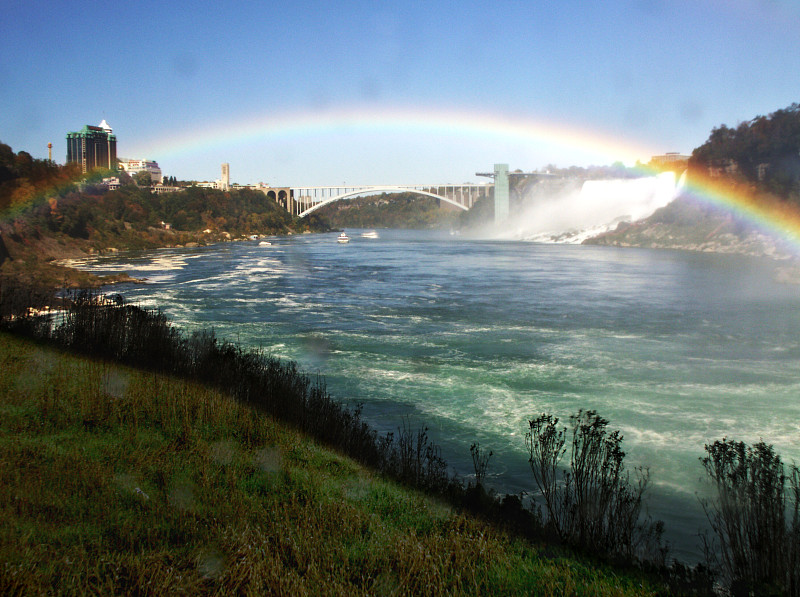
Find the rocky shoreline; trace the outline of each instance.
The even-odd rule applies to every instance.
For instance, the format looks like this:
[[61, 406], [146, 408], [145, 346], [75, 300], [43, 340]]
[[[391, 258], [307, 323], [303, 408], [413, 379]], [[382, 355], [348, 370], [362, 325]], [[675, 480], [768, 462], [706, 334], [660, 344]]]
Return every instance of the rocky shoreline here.
[[594, 245], [688, 251], [735, 255], [757, 258], [766, 258], [776, 262], [775, 278], [780, 284], [800, 284], [800, 257], [796, 249], [787, 241], [781, 241], [756, 229], [754, 225], [737, 219], [730, 215], [716, 213], [710, 208], [685, 199], [677, 199], [644, 220], [619, 224], [616, 229], [585, 240], [583, 244]]
[[713, 208], [685, 198], [678, 198], [645, 219], [635, 222], [622, 222], [613, 230], [586, 240], [584, 244], [681, 250], [745, 255], [755, 257], [767, 257], [778, 260], [797, 259], [797, 252], [788, 241], [783, 241], [764, 233], [751, 223], [736, 218], [730, 214], [716, 212]]
[[651, 224], [634, 223], [618, 228], [614, 231], [586, 240], [583, 244], [625, 247], [634, 247], [734, 254], [756, 257], [767, 257], [779, 260], [793, 259], [791, 254], [775, 240], [761, 233], [753, 232], [741, 236], [728, 232], [711, 234], [700, 240], [693, 239], [671, 227], [661, 224]]
[[[235, 234], [209, 230], [189, 232], [151, 228], [144, 232], [135, 233], [128, 230], [126, 235], [106, 239], [105, 248], [98, 248], [98, 242], [80, 239], [61, 234], [47, 235], [33, 228], [20, 228], [12, 223], [0, 223], [0, 282], [6, 285], [14, 283], [39, 288], [49, 288], [53, 290], [84, 288], [95, 288], [124, 283], [142, 283], [147, 280], [131, 277], [126, 273], [98, 276], [71, 266], [75, 261], [101, 255], [114, 254], [120, 251], [194, 247], [251, 239], [253, 235]], [[291, 235], [297, 232], [287, 231]], [[258, 238], [265, 235], [254, 235]]]

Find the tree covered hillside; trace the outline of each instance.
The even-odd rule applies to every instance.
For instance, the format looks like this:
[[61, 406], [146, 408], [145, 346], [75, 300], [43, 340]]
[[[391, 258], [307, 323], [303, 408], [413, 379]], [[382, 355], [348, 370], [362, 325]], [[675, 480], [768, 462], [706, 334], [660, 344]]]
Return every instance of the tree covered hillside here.
[[[172, 193], [153, 194], [149, 185], [137, 186], [128, 178], [118, 190], [108, 190], [101, 178], [115, 173], [101, 169], [82, 176], [74, 165], [60, 166], [48, 160], [36, 160], [24, 151], [15, 154], [7, 144], [0, 145], [0, 273], [51, 284], [57, 278], [64, 282], [64, 272], [53, 269], [52, 261], [113, 249], [131, 249], [175, 246], [189, 243], [206, 244], [254, 234], [267, 235], [330, 229], [318, 216], [301, 219], [291, 215], [261, 192], [249, 189], [222, 191], [191, 186]], [[46, 269], [52, 270], [45, 276], [36, 276]]]
[[387, 193], [338, 201], [321, 208], [317, 213], [334, 227], [379, 228], [421, 229], [444, 229], [453, 227], [459, 220], [461, 209], [442, 201], [408, 192], [406, 193]]
[[794, 103], [788, 107], [765, 116], [758, 116], [751, 120], [743, 122], [733, 128], [723, 124], [713, 129], [707, 141], [693, 151], [689, 167], [707, 172], [713, 176], [726, 176], [736, 180], [754, 183], [762, 190], [771, 193], [800, 205], [800, 104]]
[[[743, 122], [733, 128], [723, 125], [713, 128], [705, 143], [694, 150], [689, 161], [689, 180], [703, 181], [720, 193], [745, 203], [765, 219], [778, 222], [800, 222], [800, 104], [795, 103], [787, 108]], [[738, 217], [732, 212], [720, 209], [712, 203], [699, 200], [689, 191], [644, 220], [630, 224], [621, 224], [616, 230], [585, 241], [590, 244], [663, 248], [744, 254], [758, 256], [787, 257], [795, 253], [786, 241], [765, 233], [750, 221]]]
[[48, 189], [56, 189], [68, 187], [78, 179], [79, 175], [78, 169], [75, 165], [59, 166], [48, 160], [34, 159], [28, 152], [20, 151], [15, 154], [10, 146], [0, 142], [0, 215], [13, 206], [23, 205]]

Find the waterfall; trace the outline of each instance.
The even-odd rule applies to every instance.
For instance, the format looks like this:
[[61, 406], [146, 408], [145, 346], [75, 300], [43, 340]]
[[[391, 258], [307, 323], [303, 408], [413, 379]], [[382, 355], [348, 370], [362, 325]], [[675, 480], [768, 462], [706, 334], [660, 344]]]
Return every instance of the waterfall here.
[[647, 217], [659, 208], [668, 204], [677, 194], [684, 181], [684, 176], [676, 183], [674, 172], [666, 172], [655, 176], [632, 179], [595, 180], [585, 181], [579, 191], [557, 193], [544, 197], [538, 196], [525, 202], [521, 216], [515, 219], [515, 227], [507, 235], [513, 238], [543, 242], [576, 243], [613, 229], [621, 222], [640, 220]]

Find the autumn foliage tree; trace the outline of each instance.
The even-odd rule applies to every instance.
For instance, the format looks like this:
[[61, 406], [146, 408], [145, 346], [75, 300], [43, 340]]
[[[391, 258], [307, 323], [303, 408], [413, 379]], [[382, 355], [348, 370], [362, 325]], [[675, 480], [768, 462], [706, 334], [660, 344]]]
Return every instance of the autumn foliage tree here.
[[48, 190], [64, 188], [77, 178], [79, 173], [75, 165], [60, 166], [48, 160], [35, 159], [28, 152], [20, 151], [15, 154], [10, 146], [0, 142], [0, 212], [12, 207], [29, 203], [38, 197], [42, 197]]

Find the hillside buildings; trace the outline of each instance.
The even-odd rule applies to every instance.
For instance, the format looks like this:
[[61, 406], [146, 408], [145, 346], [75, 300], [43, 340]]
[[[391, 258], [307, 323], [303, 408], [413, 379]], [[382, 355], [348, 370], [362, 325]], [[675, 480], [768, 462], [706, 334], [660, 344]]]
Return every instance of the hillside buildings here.
[[109, 124], [103, 119], [99, 126], [85, 125], [81, 131], [67, 133], [67, 163], [80, 163], [82, 172], [86, 173], [96, 168], [103, 168], [111, 170], [122, 169], [132, 176], [139, 172], [145, 171], [149, 173], [154, 184], [161, 183], [163, 177], [162, 172], [157, 162], [152, 160], [117, 158], [117, 140]]
[[85, 125], [81, 131], [67, 133], [67, 163], [78, 163], [81, 167], [81, 171], [85, 173], [97, 168], [116, 169], [117, 165], [116, 146], [116, 138], [107, 122], [103, 120], [98, 126]]
[[[152, 183], [151, 190], [156, 193], [174, 192], [183, 187], [163, 185], [164, 176], [159, 164], [155, 160], [122, 158], [117, 158], [117, 138], [104, 118], [98, 126], [86, 125], [80, 131], [67, 133], [67, 163], [79, 163], [82, 173], [87, 173], [96, 168], [125, 171], [131, 178], [141, 172], [148, 172]], [[200, 187], [211, 188], [225, 191], [243, 189], [253, 189], [267, 193], [270, 187], [262, 183], [255, 185], [241, 185], [231, 182], [230, 163], [222, 163], [221, 168], [221, 178], [212, 182], [201, 182], [193, 183]], [[103, 178], [103, 184], [110, 190], [118, 189], [121, 183], [119, 177]]]
[[668, 152], [664, 154], [652, 156], [650, 162], [653, 166], [660, 167], [666, 167], [674, 165], [684, 165], [687, 163], [691, 156], [681, 154], [677, 152]]
[[120, 169], [124, 170], [126, 172], [132, 177], [139, 172], [147, 171], [150, 175], [153, 183], [160, 183], [163, 177], [162, 172], [157, 162], [152, 160], [145, 160], [120, 158], [118, 161]]
[[238, 185], [240, 184], [230, 182], [230, 167], [229, 163], [223, 163], [221, 166], [221, 178], [212, 182], [203, 181], [201, 182], [195, 182], [196, 186], [203, 188], [209, 188], [226, 191], [234, 189], [247, 188], [256, 188], [258, 185]]

